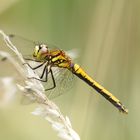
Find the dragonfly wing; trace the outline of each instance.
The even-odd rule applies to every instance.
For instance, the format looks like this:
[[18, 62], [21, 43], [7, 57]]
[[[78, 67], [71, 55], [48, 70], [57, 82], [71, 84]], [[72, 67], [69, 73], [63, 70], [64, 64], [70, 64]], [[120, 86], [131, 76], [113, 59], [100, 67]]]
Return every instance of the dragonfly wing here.
[[[53, 89], [49, 91], [46, 91], [46, 94], [51, 98], [57, 97], [58, 96], [64, 93], [65, 93], [72, 87], [73, 83], [74, 76], [70, 71], [66, 69], [53, 67], [52, 69], [56, 84], [56, 88]], [[34, 50], [35, 45], [41, 44], [43, 42], [36, 42], [32, 41], [20, 36], [14, 35], [9, 35], [10, 39], [12, 42], [22, 54], [28, 54], [32, 55], [32, 54]], [[44, 83], [43, 83], [46, 89], [54, 86], [53, 85], [52, 79], [50, 73], [48, 76], [48, 82]], [[69, 50], [71, 51], [66, 52], [72, 59], [77, 58], [77, 51], [73, 50]], [[40, 76], [41, 75], [43, 70], [43, 67], [39, 68], [41, 69], [37, 69], [37, 74], [38, 72]], [[58, 48], [58, 47], [54, 45], [48, 44], [48, 46], [50, 49], [54, 48]], [[35, 63], [35, 65], [38, 63], [34, 62], [29, 62], [30, 64]], [[25, 57], [26, 59], [26, 56]], [[45, 79], [45, 76], [44, 77]]]
[[[54, 67], [56, 68], [52, 68], [53, 73], [56, 85], [56, 87], [54, 89], [46, 91], [46, 93], [48, 97], [49, 98], [51, 99], [61, 95], [68, 92], [72, 87], [74, 84], [74, 75], [67, 69], [62, 68], [58, 68]], [[52, 87], [53, 85], [52, 80], [50, 75], [49, 74], [48, 82], [47, 82], [45, 87], [47, 88], [45, 89]]]
[[79, 50], [77, 49], [73, 49], [66, 51], [66, 52], [70, 58], [72, 58], [74, 60], [78, 58], [79, 56]]
[[[50, 49], [60, 49], [57, 45], [51, 44], [47, 42], [34, 41], [23, 37], [18, 35], [10, 34], [9, 37], [12, 42], [18, 49], [23, 55], [27, 55], [30, 54], [31, 56], [34, 50], [34, 48], [36, 45], [43, 44], [47, 44]], [[66, 52], [70, 58], [74, 59], [78, 58], [79, 54], [79, 50], [75, 49], [70, 50], [66, 51]]]
[[11, 34], [10, 36], [9, 34], [9, 37], [11, 41], [13, 44], [13, 45], [17, 46], [16, 47], [19, 51], [20, 52], [23, 54], [27, 54], [25, 55], [30, 54], [32, 54], [34, 50], [34, 48], [38, 43], [39, 45], [39, 43], [25, 38], [21, 36]]

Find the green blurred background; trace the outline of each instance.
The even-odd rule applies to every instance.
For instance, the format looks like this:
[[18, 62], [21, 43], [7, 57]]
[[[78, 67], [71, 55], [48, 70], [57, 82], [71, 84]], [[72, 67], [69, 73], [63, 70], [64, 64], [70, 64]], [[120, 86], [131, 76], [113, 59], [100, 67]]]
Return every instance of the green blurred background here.
[[[79, 64], [95, 79], [103, 85], [119, 98], [127, 107], [129, 110], [129, 114], [127, 115], [120, 114], [114, 107], [100, 96], [92, 89], [80, 80], [77, 80], [76, 86], [70, 91], [71, 93], [58, 97], [54, 101], [60, 108], [62, 112], [70, 118], [73, 127], [80, 136], [82, 140], [140, 140], [140, 111], [139, 106], [140, 92], [140, 64], [140, 15], [140, 0], [105, 0], [39, 0], [0, 0], [0, 29], [4, 30], [7, 33], [11, 33], [18, 34], [30, 39], [36, 40], [47, 41], [50, 43], [58, 45], [61, 49], [68, 50], [78, 48], [80, 52], [79, 59]], [[21, 105], [19, 100], [18, 100], [5, 109], [0, 109], [0, 140], [44, 140], [48, 139], [55, 140], [59, 139], [55, 131], [53, 131], [49, 123], [43, 119], [30, 114], [37, 105]]]

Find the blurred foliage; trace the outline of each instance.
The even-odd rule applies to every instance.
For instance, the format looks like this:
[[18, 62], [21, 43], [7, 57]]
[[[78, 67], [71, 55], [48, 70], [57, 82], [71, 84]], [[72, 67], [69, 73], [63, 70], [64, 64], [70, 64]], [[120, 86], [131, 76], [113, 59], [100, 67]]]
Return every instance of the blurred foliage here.
[[[73, 126], [80, 136], [82, 140], [92, 140], [96, 139], [101, 140], [139, 140], [140, 118], [139, 106], [140, 76], [139, 72], [140, 68], [139, 62], [140, 56], [140, 18], [139, 14], [140, 10], [140, 0], [120, 0], [116, 1], [110, 0], [86, 0], [39, 0], [12, 0], [0, 0], [1, 6], [3, 10], [0, 10], [0, 28], [6, 32], [21, 35], [29, 39], [45, 41], [58, 46], [62, 49], [67, 50], [78, 48], [80, 51], [79, 63], [91, 76], [102, 84], [121, 100], [129, 109], [129, 115], [121, 115], [114, 107], [100, 96], [95, 91], [79, 80], [75, 87], [71, 90], [71, 94], [66, 94], [54, 100], [60, 107], [63, 113], [69, 116]], [[22, 106], [19, 102], [19, 98], [17, 96], [17, 101], [12, 104], [6, 109], [0, 109], [0, 140], [36, 140], [40, 139], [44, 140], [49, 138], [55, 140], [59, 139], [46, 121], [40, 118], [34, 116], [29, 113], [35, 108], [35, 105]]]

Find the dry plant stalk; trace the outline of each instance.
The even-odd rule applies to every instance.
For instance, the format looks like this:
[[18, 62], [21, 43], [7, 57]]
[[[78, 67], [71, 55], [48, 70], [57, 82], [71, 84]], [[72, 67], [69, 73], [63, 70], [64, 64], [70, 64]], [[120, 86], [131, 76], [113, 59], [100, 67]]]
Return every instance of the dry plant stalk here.
[[[37, 104], [41, 105], [37, 108], [36, 108], [34, 112], [31, 113], [35, 115], [41, 116], [47, 120], [52, 126], [52, 128], [58, 132], [58, 136], [66, 140], [80, 140], [80, 138], [78, 134], [72, 129], [72, 126], [68, 117], [64, 117], [57, 106], [51, 101], [49, 100], [45, 94], [45, 92], [44, 88], [42, 84], [39, 80], [31, 79], [27, 78], [30, 77], [37, 77], [38, 79], [38, 75], [27, 65], [24, 65], [23, 67], [7, 53], [5, 52], [0, 51], [0, 55], [7, 58], [13, 65], [21, 75], [21, 76], [25, 78], [24, 83], [25, 81], [25, 85], [24, 86], [19, 84], [17, 84], [18, 88], [22, 91], [22, 93], [26, 96], [31, 100], [34, 100]], [[6, 46], [10, 48], [17, 56], [22, 65], [25, 61], [22, 55], [18, 50], [12, 43], [7, 35], [1, 30], [0, 29], [0, 33], [3, 37], [3, 39], [6, 44]]]

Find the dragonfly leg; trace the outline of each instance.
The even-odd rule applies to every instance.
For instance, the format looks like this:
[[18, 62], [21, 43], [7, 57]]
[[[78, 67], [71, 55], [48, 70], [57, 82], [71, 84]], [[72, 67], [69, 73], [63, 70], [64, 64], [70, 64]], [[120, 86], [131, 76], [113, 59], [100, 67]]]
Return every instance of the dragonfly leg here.
[[26, 65], [25, 64], [29, 66], [32, 70], [38, 69], [39, 67], [43, 66], [45, 62], [44, 62], [39, 65], [35, 67], [32, 67], [29, 63], [25, 63], [22, 65]]
[[42, 79], [45, 73], [47, 66], [46, 64], [45, 66], [42, 73], [40, 77], [40, 79]]
[[27, 79], [33, 79], [43, 82], [47, 82], [45, 78], [45, 80], [34, 77], [30, 77]]
[[[44, 90], [47, 91], [55, 88], [56, 86], [55, 80], [53, 74], [52, 69], [50, 67], [50, 71], [53, 83], [53, 87], [46, 89]], [[48, 73], [47, 68], [46, 70], [46, 79], [47, 81]]]
[[[47, 67], [47, 65], [45, 65], [45, 66], [42, 73], [40, 77], [40, 79], [39, 79], [35, 77], [31, 77], [30, 79], [34, 79], [38, 80], [42, 82], [47, 82], [48, 80], [48, 75], [50, 71], [52, 75], [52, 70]], [[42, 79], [45, 73], [46, 70], [46, 75], [45, 80]], [[46, 90], [49, 90], [53, 88], [54, 88], [54, 86], [48, 89], [44, 89]], [[54, 83], [54, 82], [53, 81], [53, 83]]]
[[[55, 80], [53, 74], [51, 67], [50, 70], [48, 68], [46, 64], [45, 66], [42, 73], [40, 77], [40, 79], [39, 79], [35, 77], [31, 77], [28, 79], [34, 79], [38, 80], [42, 82], [47, 82], [48, 81], [48, 77], [49, 71], [51, 74], [52, 79], [53, 83], [53, 86], [51, 88], [45, 89], [45, 91], [50, 90], [55, 88], [56, 86]], [[45, 73], [46, 70], [46, 75], [45, 80], [42, 79]], [[41, 66], [39, 65], [36, 69], [42, 66], [44, 64], [43, 62]], [[29, 65], [28, 62], [27, 64]]]
[[48, 71], [47, 65], [45, 65], [45, 66], [42, 73], [40, 77], [40, 79], [35, 77], [31, 77], [28, 79], [34, 79], [38, 80], [42, 82], [47, 82], [48, 78], [47, 79], [48, 75], [48, 72], [46, 75], [45, 80], [42, 79], [45, 73], [45, 71]]
[[[46, 64], [45, 66], [42, 73], [40, 77], [40, 79], [36, 78], [37, 77], [32, 77], [32, 79], [34, 79], [38, 80], [42, 82], [47, 82], [48, 80], [48, 68]], [[42, 79], [45, 73], [46, 70], [46, 75], [45, 80]]]

